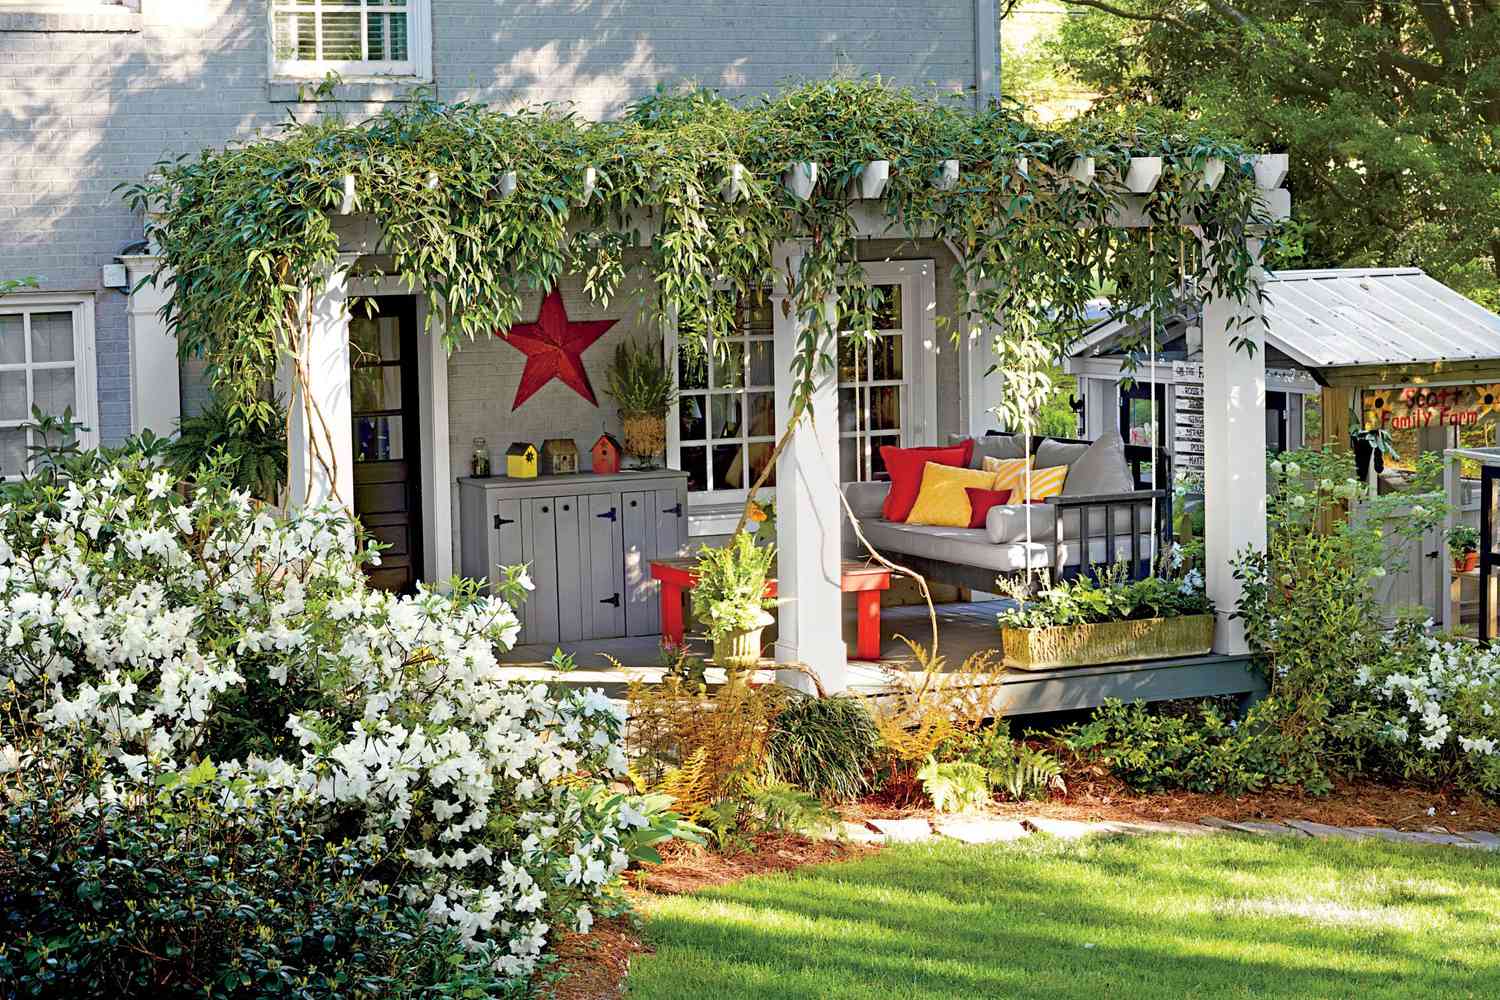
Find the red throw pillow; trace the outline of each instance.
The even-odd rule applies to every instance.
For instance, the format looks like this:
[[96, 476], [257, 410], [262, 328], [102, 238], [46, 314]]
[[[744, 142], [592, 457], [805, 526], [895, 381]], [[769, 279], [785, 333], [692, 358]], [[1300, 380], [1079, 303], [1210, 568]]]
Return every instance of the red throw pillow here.
[[971, 438], [961, 444], [943, 447], [900, 448], [892, 446], [881, 446], [880, 453], [891, 480], [891, 488], [882, 506], [882, 516], [885, 520], [904, 523], [915, 503], [920, 489], [924, 469], [927, 462], [966, 468], [971, 458], [974, 443]]
[[971, 519], [968, 526], [972, 528], [985, 528], [988, 510], [993, 506], [1009, 504], [1013, 490], [991, 490], [975, 487], [967, 487], [965, 492], [971, 507]]

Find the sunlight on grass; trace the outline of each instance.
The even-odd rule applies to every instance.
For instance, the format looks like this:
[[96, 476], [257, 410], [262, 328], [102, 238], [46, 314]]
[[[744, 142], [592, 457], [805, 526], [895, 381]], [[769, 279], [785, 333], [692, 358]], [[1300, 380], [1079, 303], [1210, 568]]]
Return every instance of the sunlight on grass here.
[[1241, 997], [1454, 998], [1500, 996], [1500, 860], [1488, 852], [1223, 836], [1207, 838], [1103, 838], [1068, 844], [1042, 837], [983, 849], [948, 844], [896, 847], [859, 862], [821, 866], [650, 903], [646, 935], [657, 951], [633, 964], [628, 983], [631, 998], [722, 997], [1112, 997]]

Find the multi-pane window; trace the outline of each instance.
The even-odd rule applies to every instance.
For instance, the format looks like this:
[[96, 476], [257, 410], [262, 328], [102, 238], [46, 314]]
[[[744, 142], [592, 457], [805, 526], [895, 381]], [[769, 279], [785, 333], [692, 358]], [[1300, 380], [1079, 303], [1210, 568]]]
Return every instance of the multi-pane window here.
[[398, 461], [404, 459], [405, 435], [403, 397], [403, 374], [399, 318], [394, 317], [351, 317], [350, 327], [351, 351], [351, 406], [354, 422], [355, 462]]
[[[709, 346], [705, 356], [689, 358], [687, 352], [679, 351], [679, 396], [677, 422], [680, 468], [689, 473], [689, 491], [701, 493], [722, 493], [747, 490], [757, 480], [770, 458], [776, 440], [772, 312], [770, 296], [762, 295], [740, 305], [738, 322], [732, 335]], [[774, 485], [774, 470], [765, 485]]]
[[82, 423], [91, 423], [85, 384], [87, 374], [82, 357], [84, 348], [82, 307], [75, 304], [39, 305], [21, 308], [0, 300], [0, 478], [17, 478], [27, 470], [32, 447], [43, 444], [37, 432], [24, 426], [31, 422], [33, 406], [46, 414], [60, 417], [69, 413]]
[[272, 40], [274, 68], [279, 75], [320, 77], [328, 71], [377, 75], [420, 75], [421, 52], [417, 34], [425, 34], [429, 0], [272, 0]]
[[906, 416], [908, 407], [910, 331], [904, 330], [902, 284], [876, 284], [882, 298], [875, 312], [873, 335], [856, 335], [846, 332], [840, 334], [838, 375], [839, 383], [840, 475], [842, 482], [861, 481], [885, 478], [885, 466], [879, 451], [884, 445], [901, 446], [909, 436]]

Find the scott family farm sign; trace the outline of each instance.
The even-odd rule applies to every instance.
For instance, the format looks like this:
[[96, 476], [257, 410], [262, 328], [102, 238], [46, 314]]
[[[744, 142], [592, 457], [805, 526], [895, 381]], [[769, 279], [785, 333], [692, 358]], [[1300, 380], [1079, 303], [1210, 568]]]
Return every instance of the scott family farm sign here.
[[1493, 417], [1500, 409], [1500, 384], [1485, 383], [1469, 385], [1375, 389], [1364, 391], [1364, 425], [1366, 429], [1402, 430], [1441, 426], [1471, 426]]

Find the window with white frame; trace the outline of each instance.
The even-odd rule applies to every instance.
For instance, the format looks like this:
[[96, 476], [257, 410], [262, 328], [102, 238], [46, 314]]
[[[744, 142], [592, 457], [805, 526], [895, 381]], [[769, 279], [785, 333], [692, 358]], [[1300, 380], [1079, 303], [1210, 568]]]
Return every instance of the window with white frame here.
[[[709, 345], [704, 356], [691, 358], [678, 350], [679, 396], [675, 418], [676, 467], [689, 472], [689, 490], [698, 502], [728, 502], [743, 498], [750, 485], [757, 481], [774, 448], [777, 427], [775, 422], [773, 316], [770, 294], [763, 294], [739, 305], [734, 335]], [[774, 470], [765, 485], [774, 485]]]
[[397, 77], [430, 78], [430, 0], [273, 0], [271, 7], [271, 48], [273, 77], [319, 79], [331, 72], [346, 77]]
[[[879, 449], [883, 445], [911, 446], [936, 443], [935, 291], [932, 260], [867, 262], [865, 279], [882, 293], [873, 336], [841, 335], [839, 357], [840, 478], [844, 482], [885, 477]], [[679, 398], [675, 413], [669, 417], [669, 465], [688, 472], [690, 503], [698, 508], [741, 501], [773, 452], [776, 436], [773, 298], [768, 294], [742, 308], [740, 325], [726, 355], [712, 349], [706, 359], [690, 361], [679, 352]], [[775, 484], [774, 469], [766, 485]]]
[[96, 444], [92, 360], [92, 302], [75, 297], [68, 299], [38, 296], [0, 298], [0, 478], [16, 479], [27, 470], [32, 447], [44, 444], [36, 431], [24, 426], [31, 422], [33, 406], [48, 415], [61, 417], [69, 413], [88, 429], [79, 444], [89, 446]]

